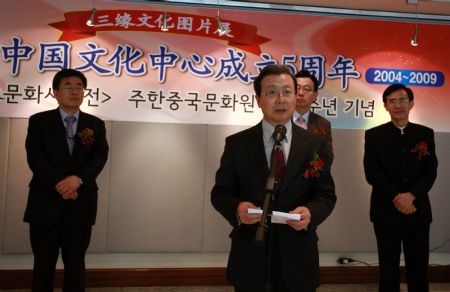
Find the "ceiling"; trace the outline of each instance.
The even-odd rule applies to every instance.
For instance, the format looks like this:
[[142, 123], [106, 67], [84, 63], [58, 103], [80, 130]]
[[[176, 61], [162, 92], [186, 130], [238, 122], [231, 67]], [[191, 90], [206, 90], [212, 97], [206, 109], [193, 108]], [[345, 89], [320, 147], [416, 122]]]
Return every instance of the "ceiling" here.
[[243, 1], [246, 2], [251, 2], [268, 3], [281, 4], [294, 5], [311, 6], [333, 8], [338, 8], [360, 10], [394, 12], [416, 13], [416, 4], [418, 13], [433, 14], [445, 15], [450, 16], [450, 0], [374, 0], [254, 0], [252, 1]]
[[248, 9], [268, 9], [275, 10], [323, 13], [351, 15], [357, 15], [365, 17], [379, 17], [396, 18], [415, 19], [417, 14], [419, 21], [438, 22], [450, 25], [450, 0], [254, 0], [250, 1], [242, 0], [164, 0], [148, 1], [142, 0], [145, 2], [160, 2], [187, 5], [197, 5], [229, 7]]

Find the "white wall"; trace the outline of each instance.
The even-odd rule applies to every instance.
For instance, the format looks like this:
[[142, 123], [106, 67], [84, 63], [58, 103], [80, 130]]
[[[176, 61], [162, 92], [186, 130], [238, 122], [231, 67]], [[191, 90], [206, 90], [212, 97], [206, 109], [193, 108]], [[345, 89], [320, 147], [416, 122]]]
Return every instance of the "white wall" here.
[[[230, 242], [228, 235], [230, 228], [227, 222], [211, 207], [209, 195], [223, 149], [225, 137], [246, 127], [236, 126], [107, 122], [108, 139], [110, 146], [109, 160], [98, 180], [100, 189], [97, 219], [89, 251], [98, 253], [177, 252], [203, 253], [228, 251]], [[370, 188], [365, 180], [362, 161], [363, 156], [364, 130], [333, 129], [335, 159], [332, 170], [336, 185], [338, 200], [334, 213], [319, 227], [320, 252], [377, 252], [372, 226], [369, 220], [369, 208]], [[22, 221], [31, 173], [27, 166], [24, 145], [28, 120], [0, 118], [0, 254], [30, 253], [27, 224]], [[433, 209], [434, 219], [431, 229], [431, 247], [440, 246], [450, 235], [449, 189], [450, 155], [447, 148], [450, 143], [450, 133], [436, 133], [437, 154], [439, 161], [438, 178], [430, 194]], [[450, 252], [450, 245], [446, 245], [440, 252]]]

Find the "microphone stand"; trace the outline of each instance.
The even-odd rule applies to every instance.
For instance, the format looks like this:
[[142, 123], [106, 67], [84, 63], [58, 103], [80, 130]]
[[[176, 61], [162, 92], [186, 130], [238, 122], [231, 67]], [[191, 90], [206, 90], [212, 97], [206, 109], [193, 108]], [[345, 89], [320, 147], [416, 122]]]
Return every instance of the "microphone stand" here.
[[[275, 142], [271, 159], [269, 174], [266, 183], [262, 217], [257, 229], [255, 236], [255, 243], [262, 247], [266, 237], [266, 232], [269, 228], [268, 222], [268, 214], [273, 208], [275, 200], [275, 194], [274, 190], [276, 179], [276, 173], [280, 165], [278, 159], [279, 151], [282, 151], [281, 141], [285, 138], [286, 128], [282, 125], [277, 125], [275, 129], [273, 136]], [[269, 235], [267, 239], [266, 261], [265, 278], [264, 290], [268, 292], [272, 290], [272, 283], [273, 279], [272, 270], [272, 253], [274, 237], [273, 232], [269, 232]]]
[[271, 203], [273, 203], [275, 198], [274, 197], [275, 173], [278, 166], [277, 164], [278, 162], [276, 158], [281, 148], [280, 142], [277, 142], [274, 147], [275, 147], [275, 154], [273, 155], [270, 167], [269, 175], [266, 182], [265, 195], [263, 206], [262, 218], [258, 226], [255, 238], [256, 243], [262, 243], [264, 240], [266, 231], [269, 227], [267, 223], [267, 218], [271, 208]]
[[[281, 152], [281, 146], [280, 142], [276, 142], [274, 149], [275, 149], [270, 166], [269, 175], [266, 182], [265, 198], [264, 198], [262, 218], [257, 228], [255, 239], [256, 244], [262, 246], [266, 236], [266, 232], [269, 228], [267, 221], [268, 214], [271, 210], [275, 199], [274, 194], [275, 179], [276, 171], [278, 167], [278, 161], [277, 157], [280, 150]], [[271, 291], [272, 280], [272, 255], [273, 237], [272, 233], [269, 233], [266, 256], [266, 265], [264, 291], [269, 292]]]

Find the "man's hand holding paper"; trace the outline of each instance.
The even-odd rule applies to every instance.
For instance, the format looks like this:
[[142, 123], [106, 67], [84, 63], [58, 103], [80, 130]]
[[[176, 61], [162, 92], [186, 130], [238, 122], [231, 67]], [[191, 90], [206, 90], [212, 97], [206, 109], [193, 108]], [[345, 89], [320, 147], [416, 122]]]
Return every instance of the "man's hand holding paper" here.
[[[269, 216], [271, 216], [271, 223], [282, 224], [288, 224], [288, 221], [291, 221], [300, 222], [301, 218], [301, 214], [299, 213], [288, 213], [276, 211], [273, 211], [271, 215], [270, 213]], [[261, 215], [263, 211], [261, 209], [249, 208], [247, 212], [250, 215]]]
[[[237, 214], [240, 221], [244, 224], [253, 224], [257, 223], [262, 220], [261, 219], [261, 218], [262, 210], [260, 209], [250, 202], [248, 202], [244, 201], [244, 202], [239, 203], [237, 210]], [[251, 209], [261, 211], [260, 213], [251, 213], [247, 211]]]
[[307, 228], [310, 222], [311, 216], [309, 209], [303, 206], [301, 206], [288, 213], [293, 214], [300, 214], [301, 218], [301, 220], [300, 221], [290, 220], [287, 221], [287, 224], [297, 231], [299, 231]]

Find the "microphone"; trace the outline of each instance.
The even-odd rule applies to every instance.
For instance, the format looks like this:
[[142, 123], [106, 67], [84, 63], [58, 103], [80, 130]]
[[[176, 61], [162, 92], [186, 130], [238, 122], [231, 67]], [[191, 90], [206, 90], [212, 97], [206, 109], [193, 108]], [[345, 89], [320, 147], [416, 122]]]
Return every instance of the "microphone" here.
[[283, 125], [277, 125], [275, 128], [273, 135], [272, 135], [274, 139], [275, 143], [279, 143], [285, 138], [286, 130], [285, 126]]

